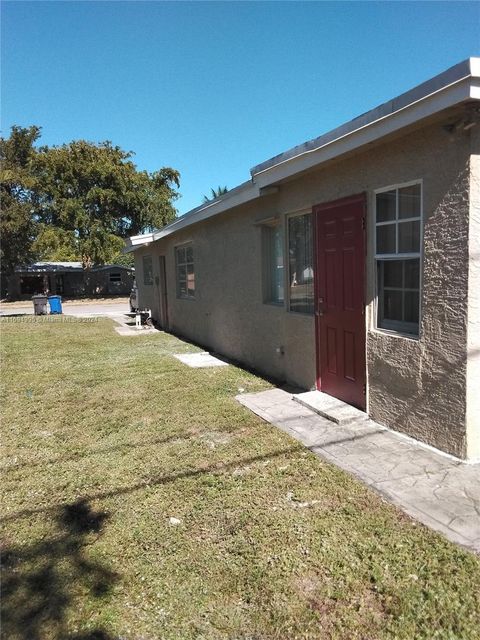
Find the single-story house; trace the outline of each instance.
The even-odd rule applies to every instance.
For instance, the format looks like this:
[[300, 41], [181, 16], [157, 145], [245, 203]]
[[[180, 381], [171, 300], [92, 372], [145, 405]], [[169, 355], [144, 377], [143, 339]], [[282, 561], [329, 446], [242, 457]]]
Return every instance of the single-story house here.
[[116, 295], [128, 295], [132, 289], [134, 278], [134, 268], [118, 265], [99, 265], [86, 270], [82, 266], [82, 262], [37, 262], [26, 266], [17, 267], [12, 275], [6, 279], [6, 289], [9, 299], [16, 299], [29, 298], [33, 295], [47, 291], [51, 294], [63, 295], [68, 297]]
[[378, 422], [462, 459], [480, 460], [480, 58], [471, 58], [330, 132], [253, 167], [249, 180], [213, 201], [205, 203], [156, 232], [130, 238], [127, 250], [134, 251], [140, 306], [149, 307], [159, 325], [267, 375], [307, 389], [318, 389], [365, 411]]

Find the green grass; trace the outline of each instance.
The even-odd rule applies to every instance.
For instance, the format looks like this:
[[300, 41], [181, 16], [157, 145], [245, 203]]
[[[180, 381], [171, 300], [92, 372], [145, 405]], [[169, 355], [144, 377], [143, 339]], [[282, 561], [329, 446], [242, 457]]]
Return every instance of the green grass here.
[[[75, 639], [79, 640], [300, 639], [472, 639], [480, 637], [480, 560], [408, 518], [340, 470], [315, 457], [291, 438], [254, 416], [233, 399], [240, 388], [248, 392], [270, 388], [267, 382], [238, 368], [188, 369], [170, 354], [196, 349], [168, 335], [158, 334], [132, 338], [116, 336], [109, 321], [68, 323], [60, 322], [2, 322], [3, 372], [3, 590], [2, 603], [3, 637], [12, 640]], [[310, 508], [300, 503], [316, 501]]]

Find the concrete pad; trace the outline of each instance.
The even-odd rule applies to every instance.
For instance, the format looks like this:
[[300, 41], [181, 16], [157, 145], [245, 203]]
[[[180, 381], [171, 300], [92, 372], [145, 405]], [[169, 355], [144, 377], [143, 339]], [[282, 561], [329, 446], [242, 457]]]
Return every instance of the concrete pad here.
[[155, 333], [159, 332], [154, 328], [146, 327], [138, 328], [126, 326], [115, 327], [115, 332], [122, 336], [140, 336]]
[[195, 368], [215, 367], [224, 366], [228, 366], [228, 363], [213, 356], [207, 352], [199, 352], [201, 353], [179, 354], [174, 354], [174, 357], [183, 363], [190, 367]]
[[367, 414], [350, 405], [327, 394], [317, 391], [311, 391], [293, 395], [293, 399], [318, 414], [340, 425], [347, 424], [355, 421], [369, 419]]
[[[238, 401], [265, 420], [304, 444], [310, 451], [356, 477], [406, 513], [431, 528], [441, 533], [451, 541], [475, 552], [480, 552], [480, 464], [468, 464], [376, 423], [368, 418], [364, 413], [350, 407], [351, 412], [335, 415], [340, 420], [345, 419], [346, 423], [335, 422], [311, 409], [283, 389], [274, 389], [259, 393], [237, 395]], [[335, 406], [334, 402], [328, 397], [329, 406]]]

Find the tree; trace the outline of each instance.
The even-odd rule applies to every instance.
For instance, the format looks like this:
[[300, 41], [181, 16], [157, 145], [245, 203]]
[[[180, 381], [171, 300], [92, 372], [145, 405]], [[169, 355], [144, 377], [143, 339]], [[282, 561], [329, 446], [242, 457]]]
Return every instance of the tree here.
[[37, 233], [37, 223], [33, 213], [35, 206], [37, 182], [30, 170], [31, 161], [35, 153], [33, 145], [40, 135], [40, 128], [36, 126], [24, 128], [13, 125], [9, 139], [0, 138], [0, 191], [1, 205], [0, 228], [1, 240], [0, 255], [2, 270], [8, 273], [12, 272], [16, 266], [27, 263], [33, 256], [32, 245]]
[[225, 185], [224, 187], [218, 186], [218, 188], [217, 189], [211, 188], [211, 196], [209, 197], [205, 195], [204, 194], [203, 201], [205, 203], [212, 201], [228, 192], [228, 189]]
[[[41, 147], [31, 162], [32, 170], [40, 186], [38, 204], [35, 213], [42, 226], [42, 233], [36, 248], [52, 247], [56, 251], [69, 253], [72, 248], [86, 268], [94, 263], [103, 263], [111, 261], [113, 256], [118, 255], [123, 244], [123, 238], [154, 228], [160, 228], [175, 218], [176, 214], [173, 202], [178, 196], [174, 186], [179, 187], [179, 172], [170, 168], [163, 168], [156, 172], [138, 171], [131, 159], [133, 154], [107, 142], [94, 144], [82, 140], [56, 147]], [[54, 233], [48, 231], [51, 227], [61, 230]]]

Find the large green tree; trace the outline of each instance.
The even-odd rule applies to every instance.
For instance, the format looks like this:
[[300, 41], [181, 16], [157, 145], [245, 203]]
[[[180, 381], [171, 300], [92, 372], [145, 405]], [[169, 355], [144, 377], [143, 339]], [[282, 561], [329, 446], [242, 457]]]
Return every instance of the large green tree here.
[[96, 144], [81, 140], [55, 147], [33, 147], [41, 132], [38, 127], [22, 128], [13, 126], [10, 138], [0, 140], [2, 167], [2, 257], [4, 270], [10, 270], [14, 266], [31, 258], [57, 260], [82, 260], [84, 266], [120, 260], [124, 239], [128, 236], [163, 226], [175, 218], [176, 212], [173, 203], [178, 196], [179, 172], [167, 167], [152, 173], [138, 170], [132, 160], [133, 154], [107, 142]]
[[0, 254], [2, 271], [10, 272], [18, 265], [25, 264], [34, 257], [33, 243], [38, 232], [38, 227], [34, 213], [36, 203], [37, 181], [30, 169], [31, 158], [35, 155], [34, 143], [40, 137], [40, 128], [35, 126], [24, 128], [14, 126], [8, 139], [0, 138], [0, 205], [1, 209], [0, 224]]
[[[85, 265], [108, 262], [119, 253], [124, 238], [152, 228], [160, 228], [175, 218], [176, 212], [173, 203], [177, 196], [175, 188], [179, 186], [179, 172], [170, 168], [163, 168], [156, 172], [138, 171], [131, 159], [133, 154], [107, 142], [95, 144], [80, 140], [57, 147], [41, 147], [32, 160], [32, 171], [41, 186], [41, 195], [36, 213], [42, 228], [39, 245], [48, 246], [50, 241], [59, 251], [68, 253], [72, 247]], [[52, 227], [63, 231], [54, 237], [50, 234]]]

